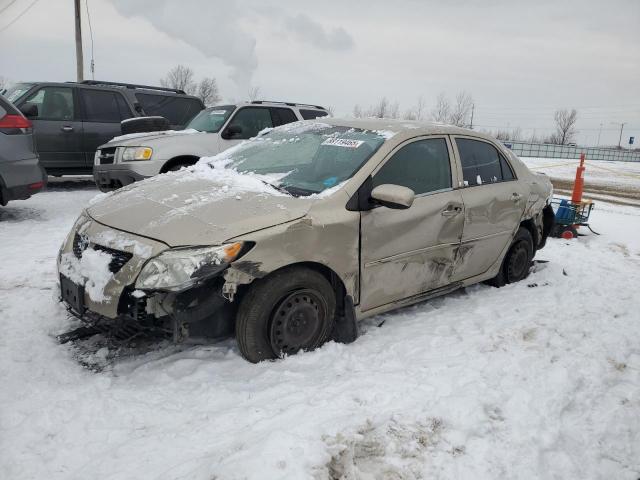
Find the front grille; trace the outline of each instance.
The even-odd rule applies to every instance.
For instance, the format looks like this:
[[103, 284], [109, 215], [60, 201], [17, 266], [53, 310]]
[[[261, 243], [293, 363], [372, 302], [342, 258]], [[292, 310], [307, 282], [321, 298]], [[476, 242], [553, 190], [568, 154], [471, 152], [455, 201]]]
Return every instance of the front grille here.
[[94, 245], [93, 248], [95, 250], [104, 252], [109, 254], [112, 258], [109, 267], [110, 272], [116, 273], [133, 257], [132, 253], [114, 249], [100, 245]]
[[76, 258], [80, 259], [83, 251], [87, 248], [88, 242], [84, 237], [76, 233], [74, 237], [73, 246], [73, 253]]
[[115, 147], [111, 147], [109, 148], [104, 148], [100, 150], [100, 153], [99, 158], [100, 164], [113, 164], [114, 162], [115, 157], [116, 149]]
[[[109, 265], [109, 272], [116, 274], [133, 256], [133, 254], [128, 252], [114, 249], [104, 246], [95, 244], [92, 248], [97, 251], [105, 252], [111, 256], [111, 261]], [[84, 250], [88, 247], [88, 240], [84, 237], [76, 233], [73, 242], [73, 252], [76, 257], [80, 259]]]

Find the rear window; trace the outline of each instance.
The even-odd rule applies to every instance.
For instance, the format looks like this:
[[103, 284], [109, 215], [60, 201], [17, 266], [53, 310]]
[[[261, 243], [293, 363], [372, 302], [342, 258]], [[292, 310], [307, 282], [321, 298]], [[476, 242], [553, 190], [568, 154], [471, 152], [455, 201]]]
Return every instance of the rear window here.
[[138, 101], [147, 115], [152, 116], [162, 116], [168, 119], [171, 125], [175, 125], [184, 126], [203, 109], [203, 105], [197, 99], [163, 95], [136, 93], [135, 95]]
[[326, 116], [329, 114], [325, 111], [319, 110], [304, 109], [300, 109], [299, 111], [303, 119], [308, 120]]

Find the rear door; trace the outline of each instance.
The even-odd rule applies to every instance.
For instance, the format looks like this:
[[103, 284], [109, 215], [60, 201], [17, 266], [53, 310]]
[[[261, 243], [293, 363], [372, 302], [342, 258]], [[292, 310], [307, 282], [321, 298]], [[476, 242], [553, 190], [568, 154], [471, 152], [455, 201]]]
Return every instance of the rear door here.
[[220, 152], [242, 141], [256, 136], [262, 129], [275, 127], [269, 107], [255, 106], [257, 107], [243, 107], [237, 110], [222, 131], [219, 139], [220, 145]]
[[524, 187], [518, 182], [514, 172], [506, 159], [492, 143], [482, 139], [471, 137], [455, 136], [454, 140], [460, 165], [462, 184], [460, 189], [465, 206], [465, 218], [459, 259], [452, 280], [460, 280], [479, 275], [487, 271], [499, 258], [504, 249], [509, 245], [513, 234], [519, 225], [526, 203]]
[[100, 89], [79, 88], [79, 98], [81, 103], [83, 115], [83, 139], [82, 144], [85, 164], [88, 169], [92, 167], [95, 153], [98, 147], [108, 142], [113, 138], [121, 134], [120, 121], [134, 116], [122, 93], [114, 89], [98, 90]]
[[84, 153], [82, 149], [82, 125], [75, 88], [64, 86], [43, 86], [29, 95], [20, 106], [24, 108], [30, 105], [37, 107], [37, 116], [31, 116], [30, 119], [33, 123], [36, 148], [38, 152], [42, 166], [50, 172], [62, 173], [66, 170], [79, 171], [86, 171]]
[[445, 136], [431, 136], [406, 143], [399, 147], [373, 175], [373, 185], [392, 184], [404, 186], [412, 189], [416, 195], [411, 207], [402, 211], [380, 206], [361, 213], [361, 309], [365, 311], [444, 286], [450, 283], [463, 228], [464, 208], [460, 191], [453, 189], [456, 174], [451, 161], [453, 156], [449, 139]]

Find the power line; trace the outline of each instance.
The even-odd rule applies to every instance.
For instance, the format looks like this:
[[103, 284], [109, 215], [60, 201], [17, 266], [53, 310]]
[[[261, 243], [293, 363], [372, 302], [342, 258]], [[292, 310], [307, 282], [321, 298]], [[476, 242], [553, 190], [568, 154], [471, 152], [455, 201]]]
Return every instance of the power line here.
[[96, 79], [94, 74], [95, 72], [94, 49], [94, 42], [93, 37], [91, 20], [88, 3], [88, 0], [85, 0], [85, 5], [86, 9], [89, 28], [90, 37], [91, 41], [91, 57], [90, 70], [92, 75], [92, 79]]
[[17, 1], [15, 0], [11, 0], [4, 8], [0, 9], [0, 14], [2, 13], [10, 7]]
[[1, 28], [0, 29], [0, 33], [1, 33], [7, 29], [16, 22], [34, 6], [38, 1], [39, 0], [34, 0], [32, 3], [8, 24]]

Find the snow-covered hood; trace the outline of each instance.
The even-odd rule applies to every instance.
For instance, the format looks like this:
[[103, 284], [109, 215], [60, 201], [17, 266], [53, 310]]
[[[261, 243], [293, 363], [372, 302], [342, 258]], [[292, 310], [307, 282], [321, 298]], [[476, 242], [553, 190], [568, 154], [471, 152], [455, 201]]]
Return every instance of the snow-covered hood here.
[[170, 130], [157, 132], [135, 133], [123, 135], [115, 137], [106, 144], [99, 147], [132, 146], [146, 146], [151, 142], [155, 143], [160, 142], [169, 142], [174, 141], [177, 137], [186, 138], [190, 135], [207, 135], [207, 133], [192, 129], [187, 129], [185, 130]]
[[[103, 196], [87, 208], [88, 215], [96, 221], [113, 228], [161, 241], [170, 246], [201, 245], [215, 245], [237, 236], [297, 219], [305, 215], [315, 200], [307, 198], [296, 198], [281, 193], [263, 183], [256, 177], [231, 173], [229, 179], [211, 178], [188, 171], [182, 171], [157, 176]], [[207, 168], [199, 164], [200, 170]]]

